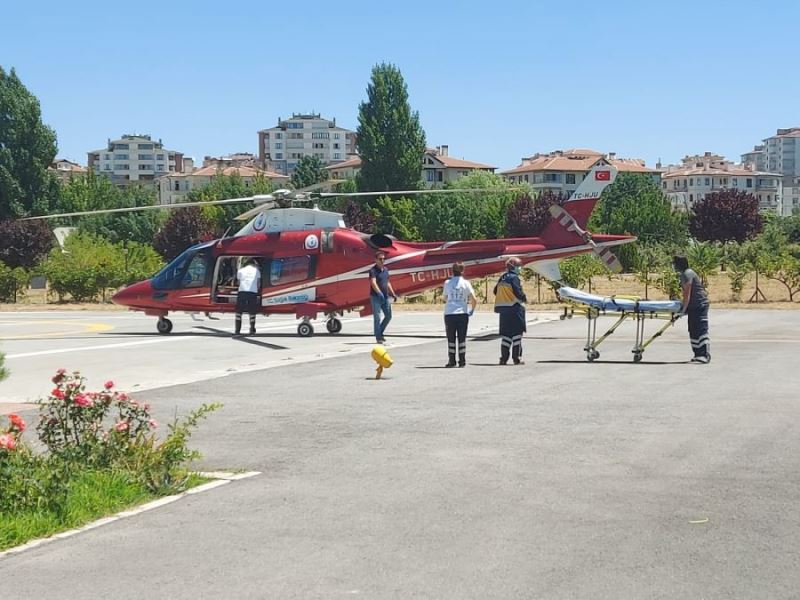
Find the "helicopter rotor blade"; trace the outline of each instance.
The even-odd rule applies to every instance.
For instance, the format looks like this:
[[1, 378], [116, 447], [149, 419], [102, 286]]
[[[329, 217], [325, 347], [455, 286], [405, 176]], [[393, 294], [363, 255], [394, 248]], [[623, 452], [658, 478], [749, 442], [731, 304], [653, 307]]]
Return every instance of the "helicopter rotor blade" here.
[[409, 195], [443, 194], [458, 193], [501, 193], [511, 191], [516, 191], [523, 188], [507, 188], [503, 189], [491, 188], [465, 188], [461, 189], [437, 189], [415, 190], [395, 191], [353, 192], [346, 192], [342, 193], [328, 192], [313, 194], [314, 197], [326, 198], [327, 197], [356, 197], [375, 196], [379, 197], [386, 196]]
[[150, 210], [168, 210], [193, 207], [198, 207], [214, 205], [229, 205], [241, 203], [257, 201], [261, 197], [255, 196], [254, 197], [236, 198], [220, 200], [189, 202], [183, 202], [172, 204], [160, 204], [148, 206], [130, 207], [110, 209], [105, 209], [89, 211], [80, 211], [68, 213], [61, 213], [28, 217], [19, 220], [25, 221], [34, 220], [53, 219], [80, 216], [84, 216], [104, 214], [109, 214], [126, 213]]

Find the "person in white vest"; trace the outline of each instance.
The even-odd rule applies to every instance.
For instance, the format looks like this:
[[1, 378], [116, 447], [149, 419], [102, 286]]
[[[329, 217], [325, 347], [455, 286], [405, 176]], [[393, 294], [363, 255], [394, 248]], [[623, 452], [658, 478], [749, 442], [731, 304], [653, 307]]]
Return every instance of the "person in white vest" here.
[[249, 258], [244, 266], [237, 271], [238, 288], [235, 317], [235, 336], [241, 335], [242, 317], [242, 313], [247, 312], [249, 315], [249, 321], [250, 325], [249, 334], [253, 336], [256, 332], [255, 328], [256, 316], [260, 308], [260, 297], [259, 293], [261, 277], [261, 273], [256, 261], [254, 258]]
[[[453, 276], [444, 283], [443, 293], [445, 304], [444, 316], [448, 347], [448, 362], [444, 367], [451, 368], [457, 366], [466, 367], [466, 340], [469, 318], [474, 312], [477, 303], [477, 299], [471, 283], [463, 277], [464, 265], [459, 262], [452, 265]], [[458, 355], [458, 363], [456, 363], [456, 355]]]

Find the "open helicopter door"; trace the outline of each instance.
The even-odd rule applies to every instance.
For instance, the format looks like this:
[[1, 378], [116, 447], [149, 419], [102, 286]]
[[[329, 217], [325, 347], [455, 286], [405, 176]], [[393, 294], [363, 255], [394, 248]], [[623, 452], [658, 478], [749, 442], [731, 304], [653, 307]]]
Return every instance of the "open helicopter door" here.
[[239, 255], [223, 255], [218, 257], [216, 263], [213, 274], [212, 284], [210, 290], [210, 300], [212, 304], [235, 304], [238, 293], [238, 287], [236, 279], [238, 270], [245, 264], [246, 260], [252, 258], [256, 260], [262, 272], [262, 285], [263, 283], [265, 265], [269, 264], [270, 258], [263, 256]]

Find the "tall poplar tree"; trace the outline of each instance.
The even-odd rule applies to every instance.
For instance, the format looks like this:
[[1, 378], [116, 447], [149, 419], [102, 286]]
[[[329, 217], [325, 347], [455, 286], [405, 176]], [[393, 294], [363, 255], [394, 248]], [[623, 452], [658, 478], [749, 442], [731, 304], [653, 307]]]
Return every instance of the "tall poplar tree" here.
[[426, 146], [425, 134], [419, 122], [419, 114], [409, 106], [407, 88], [399, 69], [391, 64], [382, 63], [373, 67], [370, 83], [367, 88], [368, 99], [359, 106], [359, 124], [357, 130], [357, 149], [362, 161], [361, 171], [358, 177], [358, 186], [363, 191], [390, 191], [417, 188], [421, 179], [422, 161]]
[[39, 101], [22, 83], [13, 68], [7, 74], [0, 66], [0, 219], [16, 218], [28, 215], [46, 213], [57, 198], [58, 186], [56, 179], [47, 169], [55, 158], [57, 150], [55, 131], [42, 123]]

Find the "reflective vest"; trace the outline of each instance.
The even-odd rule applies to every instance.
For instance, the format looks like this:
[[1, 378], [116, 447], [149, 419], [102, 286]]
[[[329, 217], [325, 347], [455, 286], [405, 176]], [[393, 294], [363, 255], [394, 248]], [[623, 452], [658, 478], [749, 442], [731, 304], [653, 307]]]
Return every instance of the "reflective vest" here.
[[516, 280], [517, 286], [521, 287], [519, 283], [518, 277], [515, 273], [507, 272], [500, 279], [495, 289], [495, 311], [499, 308], [510, 307], [516, 305], [520, 305], [524, 302], [518, 298], [514, 290], [513, 281]]

